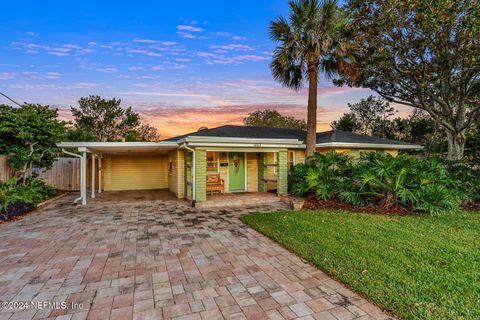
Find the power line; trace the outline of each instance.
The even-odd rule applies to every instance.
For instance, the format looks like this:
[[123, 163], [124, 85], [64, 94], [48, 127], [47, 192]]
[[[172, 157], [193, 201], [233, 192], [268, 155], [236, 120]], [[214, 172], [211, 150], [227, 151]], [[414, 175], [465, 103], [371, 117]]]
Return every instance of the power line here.
[[15, 104], [21, 107], [22, 105], [11, 98], [5, 94], [1, 92], [0, 91], [0, 95], [1, 95]]

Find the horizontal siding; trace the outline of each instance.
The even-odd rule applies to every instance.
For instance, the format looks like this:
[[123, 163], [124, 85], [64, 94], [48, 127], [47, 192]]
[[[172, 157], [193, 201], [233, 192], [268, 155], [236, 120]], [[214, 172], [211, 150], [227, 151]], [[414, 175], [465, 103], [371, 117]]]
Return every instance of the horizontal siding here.
[[247, 153], [247, 191], [252, 192], [257, 192], [258, 190], [258, 154], [254, 153]]
[[115, 191], [122, 190], [160, 189], [168, 188], [168, 155], [144, 155], [126, 156], [112, 155], [109, 162], [109, 166], [104, 169], [109, 171], [106, 175], [110, 178], [109, 190]]

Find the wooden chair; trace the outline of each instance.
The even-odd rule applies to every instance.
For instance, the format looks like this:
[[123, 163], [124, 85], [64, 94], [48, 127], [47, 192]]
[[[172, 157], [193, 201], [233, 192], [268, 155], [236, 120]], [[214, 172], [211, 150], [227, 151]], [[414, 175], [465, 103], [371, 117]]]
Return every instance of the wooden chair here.
[[213, 195], [215, 191], [218, 191], [223, 194], [224, 192], [224, 180], [220, 178], [220, 174], [208, 174], [207, 177], [206, 188], [207, 186], [207, 194], [210, 190], [211, 195]]

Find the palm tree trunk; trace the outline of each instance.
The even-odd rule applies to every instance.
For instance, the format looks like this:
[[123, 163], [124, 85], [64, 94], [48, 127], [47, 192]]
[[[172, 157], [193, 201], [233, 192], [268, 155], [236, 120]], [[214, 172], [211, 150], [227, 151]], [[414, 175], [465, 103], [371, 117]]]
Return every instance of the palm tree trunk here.
[[306, 163], [308, 164], [312, 163], [314, 158], [314, 154], [316, 150], [316, 141], [317, 119], [317, 93], [318, 71], [318, 63], [313, 66], [309, 66], [309, 91], [307, 113], [307, 128], [306, 151]]

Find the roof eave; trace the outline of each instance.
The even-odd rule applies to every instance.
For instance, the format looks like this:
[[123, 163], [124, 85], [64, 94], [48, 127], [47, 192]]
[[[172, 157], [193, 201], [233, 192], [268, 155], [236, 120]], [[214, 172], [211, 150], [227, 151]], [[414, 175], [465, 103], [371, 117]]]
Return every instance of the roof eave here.
[[316, 144], [316, 148], [329, 147], [354, 148], [369, 149], [387, 149], [408, 150], [422, 150], [424, 147], [420, 145], [408, 144], [409, 145], [403, 144], [386, 144], [364, 143], [332, 142], [327, 143], [322, 143]]

